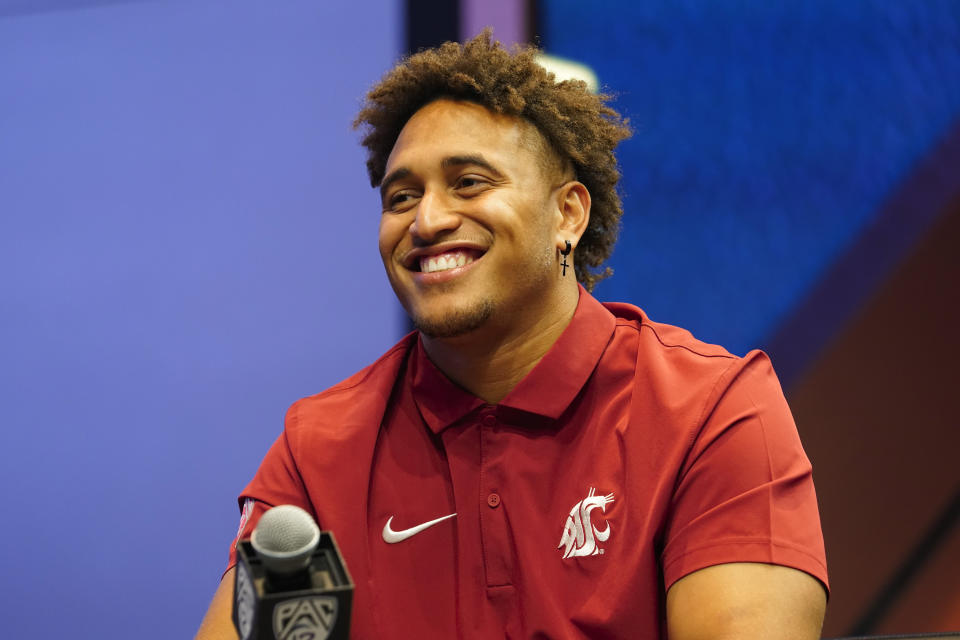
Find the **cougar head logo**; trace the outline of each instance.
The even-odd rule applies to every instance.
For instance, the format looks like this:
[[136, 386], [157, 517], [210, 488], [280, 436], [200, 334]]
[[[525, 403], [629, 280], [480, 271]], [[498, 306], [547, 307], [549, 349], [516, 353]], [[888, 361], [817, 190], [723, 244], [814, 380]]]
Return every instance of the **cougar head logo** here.
[[557, 548], [565, 547], [563, 553], [563, 558], [581, 556], [598, 555], [603, 551], [597, 546], [597, 541], [604, 542], [610, 537], [610, 527], [609, 522], [603, 531], [597, 530], [591, 523], [591, 512], [598, 507], [604, 512], [607, 504], [613, 502], [614, 498], [612, 493], [605, 496], [595, 496], [595, 488], [591, 487], [586, 498], [573, 506], [566, 520], [562, 537]]

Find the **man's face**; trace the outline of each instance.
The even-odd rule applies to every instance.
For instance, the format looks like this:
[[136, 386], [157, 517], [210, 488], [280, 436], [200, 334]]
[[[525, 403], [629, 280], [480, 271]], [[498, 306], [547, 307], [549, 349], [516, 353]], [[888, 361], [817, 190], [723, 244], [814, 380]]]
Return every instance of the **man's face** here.
[[556, 230], [560, 215], [553, 198], [554, 186], [545, 167], [541, 137], [532, 125], [517, 118], [498, 115], [474, 103], [438, 100], [420, 109], [405, 125], [388, 159], [382, 191], [383, 211], [379, 235], [379, 249], [390, 281], [399, 300], [421, 330], [430, 337], [449, 337], [466, 334], [491, 322], [519, 320], [550, 300], [550, 288], [556, 285]]

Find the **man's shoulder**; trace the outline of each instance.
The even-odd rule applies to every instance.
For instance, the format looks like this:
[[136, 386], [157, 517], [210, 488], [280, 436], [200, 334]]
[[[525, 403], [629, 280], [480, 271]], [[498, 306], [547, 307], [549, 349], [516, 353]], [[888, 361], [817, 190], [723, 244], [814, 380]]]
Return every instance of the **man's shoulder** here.
[[333, 397], [348, 396], [352, 393], [366, 393], [368, 387], [374, 387], [385, 383], [392, 385], [409, 351], [416, 342], [416, 332], [410, 332], [374, 362], [354, 374], [321, 392], [303, 400], [320, 400]]
[[412, 331], [371, 364], [345, 379], [319, 393], [299, 399], [291, 406], [287, 416], [287, 430], [312, 421], [316, 418], [325, 416], [334, 417], [341, 425], [348, 419], [365, 421], [371, 416], [380, 417], [384, 410], [410, 350], [416, 344], [416, 333]]
[[677, 326], [653, 321], [642, 309], [631, 304], [616, 302], [606, 302], [602, 304], [616, 317], [618, 328], [627, 328], [635, 330], [645, 338], [645, 348], [651, 348], [681, 357], [690, 357], [694, 359], [710, 359], [705, 361], [722, 365], [725, 360], [728, 366], [731, 361], [740, 359], [721, 346], [697, 339], [690, 331]]
[[769, 356], [760, 350], [753, 350], [742, 356], [733, 354], [723, 347], [697, 339], [690, 331], [680, 327], [653, 321], [638, 307], [623, 303], [604, 303], [605, 307], [616, 317], [616, 332], [622, 336], [635, 334], [637, 339], [619, 342], [626, 347], [628, 343], [631, 357], [635, 354], [635, 374], [637, 381], [673, 394], [679, 394], [697, 402], [696, 398], [713, 397], [723, 394], [724, 390], [746, 374], [749, 379], [772, 379], [774, 385], [779, 389]]

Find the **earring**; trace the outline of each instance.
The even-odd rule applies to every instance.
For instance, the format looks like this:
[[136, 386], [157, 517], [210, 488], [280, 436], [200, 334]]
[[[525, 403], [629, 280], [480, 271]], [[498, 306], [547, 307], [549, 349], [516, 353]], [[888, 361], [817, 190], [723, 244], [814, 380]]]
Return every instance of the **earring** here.
[[562, 276], [566, 277], [565, 276], [567, 267], [569, 266], [565, 258], [572, 252], [572, 247], [570, 241], [566, 239], [565, 244], [565, 249], [561, 250], [560, 252], [563, 257], [562, 266]]

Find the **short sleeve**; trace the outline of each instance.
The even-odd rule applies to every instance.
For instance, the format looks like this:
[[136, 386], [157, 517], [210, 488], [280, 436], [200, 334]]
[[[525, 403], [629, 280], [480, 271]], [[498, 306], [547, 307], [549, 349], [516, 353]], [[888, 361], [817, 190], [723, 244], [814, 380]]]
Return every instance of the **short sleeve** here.
[[237, 533], [233, 541], [230, 546], [228, 564], [224, 573], [237, 564], [236, 550], [241, 540], [248, 539], [265, 511], [272, 507], [271, 505], [249, 498], [245, 498], [241, 497], [241, 515]]
[[825, 554], [811, 466], [802, 448], [797, 429], [768, 357], [756, 350], [730, 367], [720, 378], [706, 403], [689, 452], [682, 466], [668, 518], [662, 561], [666, 588], [685, 575], [709, 566], [734, 562], [757, 562], [787, 566], [806, 572], [828, 586]]
[[[236, 564], [236, 547], [239, 541], [249, 537], [263, 513], [274, 506], [289, 504], [299, 506], [316, 518], [302, 479], [289, 445], [286, 429], [270, 448], [252, 480], [237, 498], [241, 511], [241, 521], [237, 536], [231, 544], [228, 565], [228, 569]], [[287, 416], [288, 423], [295, 411], [295, 404]]]

